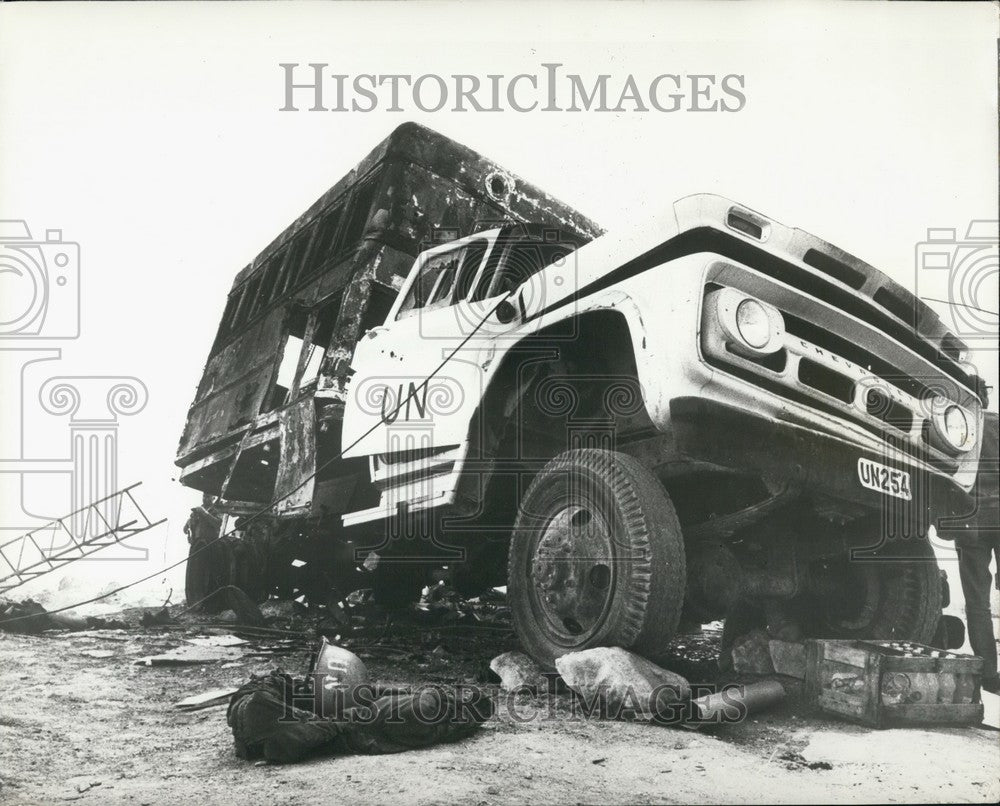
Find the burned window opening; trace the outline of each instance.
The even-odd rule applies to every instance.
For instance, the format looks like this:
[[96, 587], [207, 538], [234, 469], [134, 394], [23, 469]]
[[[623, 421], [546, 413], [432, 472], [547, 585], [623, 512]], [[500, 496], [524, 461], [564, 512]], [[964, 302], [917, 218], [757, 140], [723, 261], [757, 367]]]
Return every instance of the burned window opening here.
[[363, 235], [369, 218], [372, 205], [379, 185], [380, 173], [376, 172], [361, 184], [355, 188], [350, 205], [350, 209], [341, 241], [341, 248], [346, 249], [353, 248]]
[[283, 269], [283, 276], [278, 294], [284, 295], [296, 287], [300, 278], [305, 276], [308, 272], [303, 272], [303, 268], [313, 234], [313, 230], [309, 229], [296, 236], [288, 250], [287, 257]]
[[271, 389], [265, 400], [261, 410], [262, 413], [271, 411], [285, 404], [289, 399], [305, 339], [308, 320], [308, 310], [298, 307], [293, 307], [288, 317], [287, 333], [274, 381]]
[[299, 386], [299, 392], [315, 387], [317, 383], [324, 356], [331, 343], [339, 319], [340, 311], [343, 300], [343, 290], [334, 295], [318, 307], [315, 314], [315, 323], [311, 339], [306, 349], [307, 353], [302, 376]]
[[233, 329], [241, 327], [247, 323], [251, 317], [251, 310], [254, 306], [256, 300], [261, 278], [262, 277], [258, 274], [251, 277], [245, 285], [241, 302]]
[[278, 439], [274, 439], [259, 445], [254, 446], [241, 451], [224, 492], [224, 497], [229, 500], [253, 502], [268, 502], [272, 500], [278, 471], [280, 453]]
[[270, 305], [274, 298], [276, 289], [278, 285], [278, 279], [286, 253], [283, 252], [270, 258], [265, 267], [261, 272], [261, 283], [257, 298], [257, 303], [254, 308], [253, 315], [261, 312]]
[[337, 203], [323, 217], [317, 226], [313, 247], [309, 252], [306, 262], [304, 276], [311, 276], [318, 273], [327, 260], [339, 251], [339, 242], [338, 235], [344, 208], [343, 203]]

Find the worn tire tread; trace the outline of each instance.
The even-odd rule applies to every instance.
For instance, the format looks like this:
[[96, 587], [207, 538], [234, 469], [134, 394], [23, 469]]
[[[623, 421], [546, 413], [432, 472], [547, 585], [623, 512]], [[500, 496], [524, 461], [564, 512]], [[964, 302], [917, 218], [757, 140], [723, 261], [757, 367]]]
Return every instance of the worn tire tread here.
[[[683, 540], [678, 518], [669, 497], [656, 478], [635, 458], [618, 452], [596, 449], [578, 449], [564, 452], [549, 462], [535, 478], [524, 497], [529, 502], [554, 475], [583, 471], [604, 486], [615, 502], [630, 552], [627, 583], [622, 594], [621, 616], [613, 628], [610, 643], [630, 649], [654, 660], [661, 657], [679, 622], [684, 597], [685, 565]], [[551, 667], [550, 651], [539, 657], [538, 639], [518, 604], [512, 600], [512, 611], [516, 629], [526, 647], [543, 664]], [[518, 591], [517, 575], [524, 559], [513, 543], [527, 539], [521, 533], [524, 527], [523, 512], [518, 513], [508, 563], [509, 590]]]

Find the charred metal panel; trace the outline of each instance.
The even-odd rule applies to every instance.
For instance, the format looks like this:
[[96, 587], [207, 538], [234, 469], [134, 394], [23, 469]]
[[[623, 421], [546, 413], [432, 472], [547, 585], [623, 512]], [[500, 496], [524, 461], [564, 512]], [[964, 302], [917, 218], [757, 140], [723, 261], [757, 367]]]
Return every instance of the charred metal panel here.
[[[186, 468], [197, 461], [197, 471], [182, 473], [182, 483], [203, 489], [233, 471], [248, 500], [256, 500], [272, 484], [284, 494], [316, 470], [316, 423], [311, 399], [262, 414], [285, 352], [290, 311], [294, 305], [307, 309], [339, 292], [344, 293], [336, 326], [323, 357], [316, 390], [328, 401], [341, 398], [356, 343], [367, 329], [381, 324], [395, 293], [419, 252], [431, 244], [518, 220], [559, 227], [586, 241], [602, 233], [601, 228], [566, 205], [462, 145], [416, 124], [403, 124], [315, 202], [237, 274], [178, 448], [177, 464]], [[221, 450], [237, 443], [248, 430], [258, 431], [278, 417], [282, 434], [279, 468], [262, 465], [258, 472], [271, 478], [257, 485], [243, 475], [254, 472], [244, 455], [256, 449], [243, 440], [234, 464], [232, 452]], [[310, 483], [283, 505], [287, 515], [307, 506], [314, 492]], [[213, 469], [213, 457], [226, 466]], [[305, 351], [298, 364], [301, 375]]]
[[453, 141], [427, 128], [414, 124], [405, 124], [395, 130], [387, 142], [388, 159], [400, 159], [416, 164], [432, 174], [455, 183], [469, 194], [484, 197], [516, 220], [529, 221], [557, 226], [591, 240], [604, 232], [601, 227], [572, 208], [467, 147]]
[[198, 449], [250, 426], [259, 412], [272, 377], [276, 356], [281, 345], [284, 313], [276, 310], [264, 320], [230, 344], [209, 362], [200, 386], [197, 399], [189, 411], [188, 418], [178, 451], [180, 456], [192, 454]]
[[355, 491], [359, 484], [364, 484], [368, 481], [366, 474], [359, 473], [319, 482], [317, 485], [314, 500], [317, 510], [324, 516], [333, 516], [343, 514], [351, 509], [351, 504]]
[[279, 500], [274, 511], [279, 515], [308, 512], [313, 497], [314, 485], [313, 476], [316, 462], [315, 407], [312, 398], [306, 398], [280, 412], [279, 417], [280, 441], [280, 460], [275, 487], [275, 497]]

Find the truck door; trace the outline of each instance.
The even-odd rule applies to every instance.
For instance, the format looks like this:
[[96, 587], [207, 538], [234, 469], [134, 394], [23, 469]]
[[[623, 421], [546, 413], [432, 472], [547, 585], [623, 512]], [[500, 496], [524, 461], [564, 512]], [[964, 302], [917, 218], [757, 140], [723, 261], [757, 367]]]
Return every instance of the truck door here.
[[421, 253], [384, 325], [369, 330], [356, 347], [346, 405], [342, 443], [345, 457], [433, 449], [459, 445], [466, 439], [468, 424], [481, 396], [483, 365], [492, 354], [493, 338], [479, 327], [484, 314], [491, 310], [481, 301], [471, 299], [496, 243], [496, 232], [488, 232]]

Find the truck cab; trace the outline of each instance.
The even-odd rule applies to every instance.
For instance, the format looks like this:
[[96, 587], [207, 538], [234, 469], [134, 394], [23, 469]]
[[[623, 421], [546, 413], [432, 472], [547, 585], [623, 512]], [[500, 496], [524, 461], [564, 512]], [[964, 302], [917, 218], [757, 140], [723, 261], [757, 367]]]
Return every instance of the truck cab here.
[[[722, 197], [703, 195], [680, 199], [667, 214], [625, 233], [609, 233], [581, 246], [556, 229], [516, 226], [477, 234], [420, 254], [384, 324], [367, 332], [355, 353], [344, 418], [343, 457], [366, 458], [379, 503], [344, 516], [345, 525], [388, 524], [388, 535], [422, 539], [429, 557], [452, 548], [484, 568], [478, 578], [507, 586], [519, 636], [535, 657], [550, 665], [561, 653], [608, 641], [656, 656], [680, 624], [754, 612], [758, 625], [790, 623], [793, 634], [940, 640], [942, 582], [927, 535], [931, 525], [972, 510], [985, 389], [957, 341], [925, 305], [875, 269], [826, 242]], [[393, 539], [379, 544], [391, 556]]]

